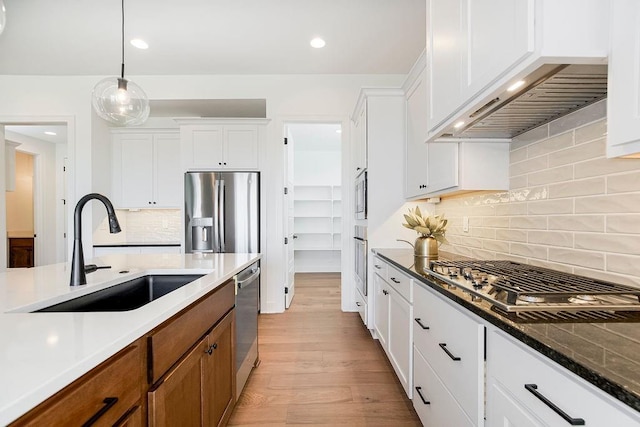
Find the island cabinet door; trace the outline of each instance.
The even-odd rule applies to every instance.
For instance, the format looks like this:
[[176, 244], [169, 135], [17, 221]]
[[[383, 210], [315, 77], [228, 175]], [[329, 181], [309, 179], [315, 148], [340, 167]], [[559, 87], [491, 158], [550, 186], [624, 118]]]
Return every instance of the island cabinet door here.
[[201, 363], [208, 349], [206, 336], [172, 369], [156, 388], [148, 393], [148, 415], [149, 425], [159, 427], [182, 426], [186, 427], [202, 425], [203, 415], [201, 401], [202, 379]]
[[207, 337], [207, 351], [202, 360], [203, 380], [203, 390], [202, 397], [205, 426], [221, 426], [226, 424], [232, 412], [235, 396], [235, 379], [233, 338], [234, 320], [234, 310], [217, 325]]

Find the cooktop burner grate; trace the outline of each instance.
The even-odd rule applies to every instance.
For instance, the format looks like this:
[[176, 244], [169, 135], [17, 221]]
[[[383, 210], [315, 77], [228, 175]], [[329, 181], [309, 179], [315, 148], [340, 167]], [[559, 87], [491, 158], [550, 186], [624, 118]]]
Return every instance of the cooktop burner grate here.
[[505, 260], [489, 261], [433, 261], [430, 268], [435, 271], [435, 267], [445, 268], [450, 271], [457, 268], [458, 274], [463, 274], [466, 269], [494, 276], [489, 285], [517, 296], [547, 296], [551, 295], [569, 297], [579, 295], [628, 295], [640, 297], [640, 289], [605, 281], [567, 273], [556, 271], [542, 267], [527, 265]]

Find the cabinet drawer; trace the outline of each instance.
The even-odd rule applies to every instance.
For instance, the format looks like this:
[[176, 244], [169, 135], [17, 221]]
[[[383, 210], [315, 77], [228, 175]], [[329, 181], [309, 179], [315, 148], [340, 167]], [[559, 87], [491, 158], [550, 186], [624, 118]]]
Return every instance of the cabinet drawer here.
[[583, 418], [586, 426], [637, 426], [640, 422], [640, 414], [591, 385], [550, 360], [499, 332], [493, 331], [488, 337], [487, 360], [487, 370], [489, 386], [488, 407], [488, 425], [502, 425], [497, 418], [499, 401], [496, 391], [500, 388], [506, 389], [520, 407], [542, 420], [544, 425], [569, 425], [562, 417], [534, 394], [537, 393], [547, 399], [561, 411], [571, 418]]
[[367, 304], [364, 299], [361, 293], [357, 290], [355, 293], [355, 297], [356, 305], [358, 312], [365, 326], [367, 325]]
[[414, 382], [413, 405], [420, 419], [425, 426], [454, 426], [458, 427], [471, 426], [475, 424], [469, 419], [453, 397], [435, 374], [429, 364], [420, 353], [414, 348]]
[[375, 256], [373, 256], [373, 271], [381, 277], [386, 281], [388, 276], [387, 277], [387, 272], [388, 264], [380, 259], [379, 257]]
[[63, 390], [16, 421], [12, 426], [52, 426], [81, 425], [94, 418], [94, 426], [112, 426], [140, 400], [142, 396], [144, 380], [143, 362], [144, 363], [143, 341], [140, 340], [126, 348], [73, 383]]
[[178, 314], [151, 333], [149, 337], [149, 348], [151, 352], [151, 362], [149, 367], [151, 383], [154, 383], [200, 338], [235, 305], [235, 292], [233, 280], [229, 280], [210, 294], [184, 311]]
[[387, 275], [388, 273], [388, 278], [387, 282], [401, 295], [408, 301], [413, 304], [412, 279], [392, 266], [389, 265]]
[[[462, 312], [442, 298], [427, 289], [415, 286], [423, 291], [416, 298], [416, 305], [420, 311], [420, 316], [414, 312], [414, 326], [415, 336], [414, 341], [416, 346], [430, 363], [436, 373], [467, 414], [475, 423], [479, 423], [484, 417], [484, 326]], [[430, 328], [427, 330], [422, 329], [415, 320], [415, 318], [423, 318], [427, 321], [421, 323]]]

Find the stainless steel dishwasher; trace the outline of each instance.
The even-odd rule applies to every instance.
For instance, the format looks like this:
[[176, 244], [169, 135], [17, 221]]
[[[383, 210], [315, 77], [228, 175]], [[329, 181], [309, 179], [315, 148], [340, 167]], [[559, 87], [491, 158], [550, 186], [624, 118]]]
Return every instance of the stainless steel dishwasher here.
[[259, 262], [256, 262], [239, 273], [234, 277], [236, 290], [236, 370], [236, 398], [239, 397], [251, 372], [252, 368], [259, 364], [258, 343], [258, 319], [259, 301], [260, 271]]

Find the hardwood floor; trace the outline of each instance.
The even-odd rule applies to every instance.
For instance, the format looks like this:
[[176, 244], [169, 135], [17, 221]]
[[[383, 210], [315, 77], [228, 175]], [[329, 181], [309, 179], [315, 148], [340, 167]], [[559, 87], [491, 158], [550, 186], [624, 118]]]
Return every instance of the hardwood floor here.
[[296, 274], [296, 293], [290, 309], [282, 314], [264, 314], [259, 317], [259, 347], [261, 363], [252, 373], [231, 417], [229, 425], [278, 426], [313, 425], [322, 426], [421, 426], [420, 422], [393, 371], [382, 349], [363, 325], [357, 313], [343, 313], [340, 308], [340, 275], [336, 273]]

